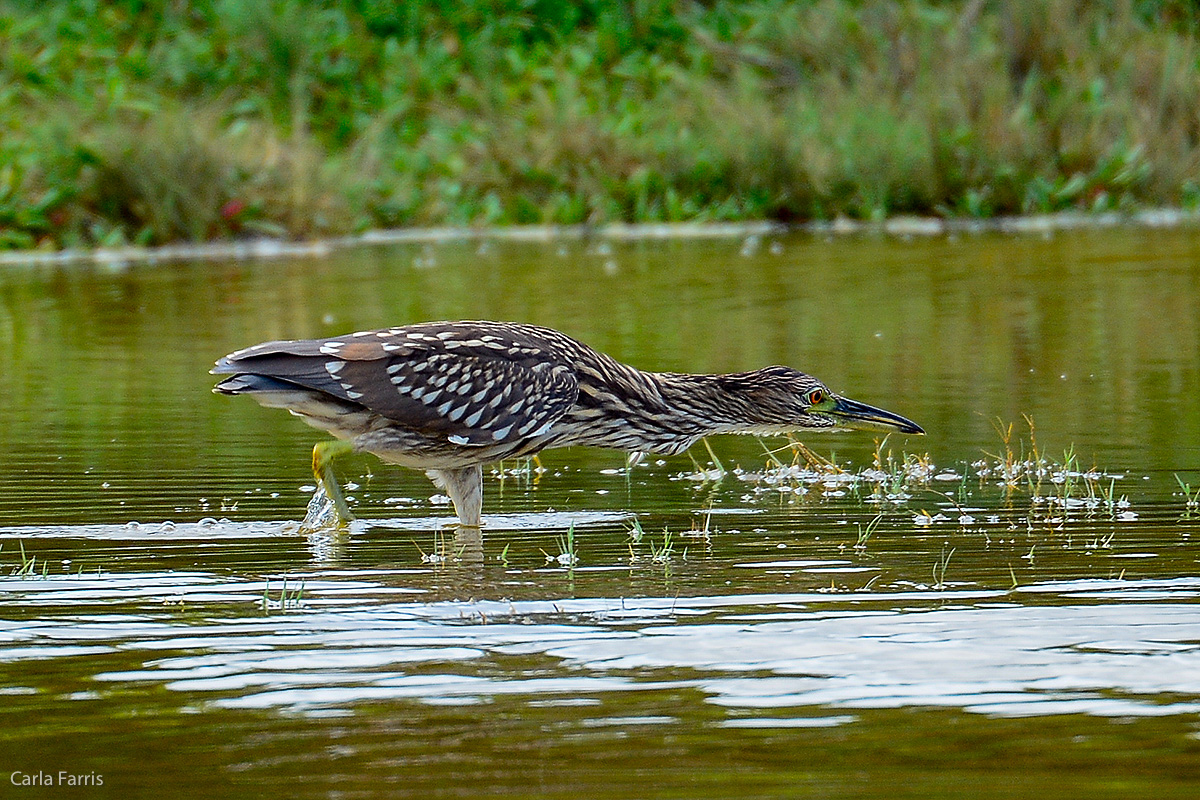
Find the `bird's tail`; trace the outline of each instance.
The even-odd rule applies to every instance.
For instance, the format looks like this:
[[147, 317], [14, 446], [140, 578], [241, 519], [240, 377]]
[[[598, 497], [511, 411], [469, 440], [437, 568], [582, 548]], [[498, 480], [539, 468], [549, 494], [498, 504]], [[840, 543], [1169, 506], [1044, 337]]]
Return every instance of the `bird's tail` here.
[[292, 383], [259, 375], [243, 373], [233, 375], [221, 381], [213, 388], [214, 392], [228, 395], [243, 394], [250, 394], [266, 392], [295, 392], [299, 387]]

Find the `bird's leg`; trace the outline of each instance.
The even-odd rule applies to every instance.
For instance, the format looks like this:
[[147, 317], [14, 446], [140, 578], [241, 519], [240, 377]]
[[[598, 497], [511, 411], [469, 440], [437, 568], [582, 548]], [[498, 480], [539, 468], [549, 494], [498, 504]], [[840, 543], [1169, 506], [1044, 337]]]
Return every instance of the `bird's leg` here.
[[355, 519], [348, 506], [332, 468], [333, 461], [339, 457], [352, 453], [354, 448], [351, 442], [340, 440], [321, 441], [314, 446], [312, 462], [313, 472], [316, 479], [328, 498], [332, 501], [337, 518], [338, 527], [345, 527]]
[[450, 497], [462, 526], [471, 527], [480, 527], [482, 523], [481, 516], [483, 495], [482, 468], [479, 464], [470, 467], [455, 469], [435, 469], [427, 471], [427, 475], [441, 488], [446, 491]]

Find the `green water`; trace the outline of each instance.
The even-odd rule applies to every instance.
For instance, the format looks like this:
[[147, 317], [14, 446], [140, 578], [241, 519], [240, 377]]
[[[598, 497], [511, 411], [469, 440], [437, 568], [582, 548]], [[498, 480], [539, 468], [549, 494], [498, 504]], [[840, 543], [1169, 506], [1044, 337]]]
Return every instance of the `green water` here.
[[[13, 267], [0, 274], [0, 487], [0, 785], [11, 796], [61, 795], [60, 774], [77, 776], [73, 796], [512, 797], [1194, 797], [1200, 790], [1200, 509], [1189, 506], [1178, 481], [1200, 490], [1200, 233], [1125, 230], [1022, 237], [919, 238], [778, 236], [636, 241], [466, 241], [367, 246], [294, 260]], [[626, 362], [653, 370], [732, 371], [783, 362], [820, 376], [832, 389], [915, 419], [929, 435], [888, 440], [879, 450], [867, 433], [808, 438], [806, 444], [839, 467], [809, 463], [786, 442], [720, 437], [707, 449], [626, 468], [625, 454], [581, 449], [543, 453], [540, 473], [516, 462], [486, 476], [483, 539], [454, 534], [446, 508], [425, 476], [355, 456], [341, 466], [361, 521], [348, 536], [298, 534], [312, 482], [308, 457], [319, 434], [285, 413], [210, 393], [215, 358], [262, 339], [316, 337], [425, 319], [503, 318], [554, 326]], [[1048, 470], [1000, 487], [1008, 422], [1015, 461], [1038, 451]]]

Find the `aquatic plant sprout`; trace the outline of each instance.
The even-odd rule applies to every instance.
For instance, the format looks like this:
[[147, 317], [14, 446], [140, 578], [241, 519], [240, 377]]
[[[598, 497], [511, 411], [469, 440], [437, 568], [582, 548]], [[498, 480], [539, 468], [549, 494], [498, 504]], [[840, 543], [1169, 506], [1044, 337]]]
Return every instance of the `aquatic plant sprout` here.
[[[1097, 467], [1085, 467], [1072, 446], [1065, 451], [1061, 460], [1050, 458], [1038, 445], [1034, 423], [1028, 416], [1029, 438], [1013, 437], [1013, 425], [997, 425], [1003, 447], [974, 461], [945, 467], [937, 465], [929, 453], [894, 452], [884, 439], [878, 440], [871, 464], [860, 468], [837, 464], [835, 457], [822, 457], [797, 440], [790, 438], [786, 447], [766, 450], [767, 460], [761, 468], [719, 470], [747, 486], [741, 500], [753, 504], [768, 502], [805, 503], [835, 502], [847, 497], [884, 510], [898, 510], [917, 504], [927, 507], [931, 500], [948, 511], [917, 509], [911, 518], [915, 527], [923, 528], [950, 521], [966, 529], [979, 522], [962, 501], [975, 492], [1000, 494], [1010, 499], [1024, 498], [1026, 507], [1012, 506], [1027, 527], [1060, 528], [1074, 517], [1092, 519], [1102, 516], [1114, 522], [1136, 522], [1139, 517], [1127, 494], [1116, 491], [1118, 482], [1128, 478], [1124, 473], [1107, 471]], [[674, 477], [703, 485], [714, 479], [714, 470], [695, 463], [695, 470]], [[1200, 489], [1194, 490], [1178, 478], [1187, 510], [1200, 506]], [[941, 489], [956, 483], [958, 499]], [[1000, 523], [1001, 515], [988, 515], [986, 523]]]

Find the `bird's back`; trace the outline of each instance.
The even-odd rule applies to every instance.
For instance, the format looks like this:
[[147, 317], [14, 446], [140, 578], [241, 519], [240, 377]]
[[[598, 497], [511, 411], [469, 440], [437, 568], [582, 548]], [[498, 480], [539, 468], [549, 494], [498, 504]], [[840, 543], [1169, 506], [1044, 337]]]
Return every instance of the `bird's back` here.
[[238, 351], [219, 360], [212, 372], [231, 375], [214, 388], [224, 394], [251, 394], [264, 405], [286, 408], [314, 425], [389, 461], [421, 468], [452, 468], [535, 452], [546, 447], [581, 444], [638, 449], [638, 421], [661, 400], [654, 377], [618, 362], [555, 330], [530, 325], [479, 321], [426, 323], [319, 339], [267, 342]]

